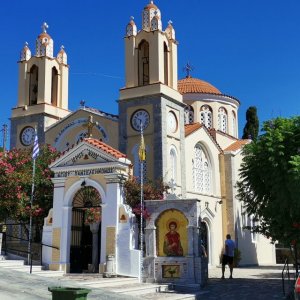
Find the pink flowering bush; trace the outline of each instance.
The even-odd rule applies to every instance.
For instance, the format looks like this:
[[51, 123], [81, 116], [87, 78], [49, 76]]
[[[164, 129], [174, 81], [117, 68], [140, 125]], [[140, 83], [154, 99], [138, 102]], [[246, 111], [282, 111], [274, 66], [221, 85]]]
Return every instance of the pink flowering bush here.
[[39, 155], [36, 160], [35, 190], [33, 200], [33, 205], [30, 210], [30, 205], [32, 182], [32, 170], [33, 166], [32, 155], [32, 149], [13, 149], [5, 153], [1, 152], [0, 155], [0, 222], [4, 221], [8, 218], [15, 220], [17, 222], [21, 222], [28, 223], [30, 214], [32, 214], [35, 223], [43, 224], [43, 219], [47, 214], [52, 205], [53, 197], [53, 185], [51, 179], [51, 171], [48, 167], [52, 160], [58, 157], [59, 153], [53, 148], [47, 145], [40, 147]]

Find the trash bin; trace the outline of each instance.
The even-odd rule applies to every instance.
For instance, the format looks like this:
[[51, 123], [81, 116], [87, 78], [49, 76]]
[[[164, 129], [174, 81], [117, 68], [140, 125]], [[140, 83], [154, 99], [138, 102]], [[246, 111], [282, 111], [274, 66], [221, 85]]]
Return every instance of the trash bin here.
[[52, 292], [52, 300], [83, 300], [87, 299], [87, 294], [91, 291], [90, 289], [67, 287], [48, 287], [48, 291]]

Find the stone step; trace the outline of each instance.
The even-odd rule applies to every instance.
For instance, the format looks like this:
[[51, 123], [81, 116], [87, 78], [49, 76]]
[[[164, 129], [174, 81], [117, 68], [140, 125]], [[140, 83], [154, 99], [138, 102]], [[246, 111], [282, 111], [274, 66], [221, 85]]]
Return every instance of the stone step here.
[[0, 266], [17, 266], [24, 265], [24, 260], [0, 260]]
[[110, 279], [102, 278], [102, 279], [91, 281], [86, 282], [82, 282], [82, 284], [83, 284], [88, 287], [88, 286], [99, 287], [111, 287], [118, 286], [123, 285], [121, 286], [132, 284], [136, 285], [139, 283], [138, 279], [134, 278], [116, 278]]
[[[153, 293], [157, 292], [161, 290], [165, 290], [167, 289], [167, 285], [149, 284], [144, 283], [146, 284], [124, 284], [116, 286], [112, 288], [110, 288], [110, 291], [121, 294], [132, 295], [141, 295], [149, 293]], [[104, 290], [107, 287], [103, 286]]]
[[177, 293], [173, 291], [169, 291], [167, 292], [153, 293], [145, 294], [143, 295], [143, 299], [146, 300], [150, 299], [153, 300], [161, 300], [165, 299], [180, 300], [188, 300], [205, 299], [205, 297], [200, 298], [198, 294], [193, 294]]

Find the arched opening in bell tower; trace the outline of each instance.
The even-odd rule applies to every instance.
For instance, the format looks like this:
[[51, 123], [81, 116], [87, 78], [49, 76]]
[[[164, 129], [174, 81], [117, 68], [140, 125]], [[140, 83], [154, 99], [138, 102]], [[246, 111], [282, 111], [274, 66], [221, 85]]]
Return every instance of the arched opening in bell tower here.
[[29, 105], [35, 105], [37, 104], [38, 94], [38, 67], [35, 65], [33, 65], [30, 70], [30, 79], [29, 96]]
[[168, 60], [168, 48], [165, 42], [164, 45], [164, 82], [167, 86], [169, 84], [169, 80], [168, 79], [169, 75], [168, 68], [169, 67]]
[[138, 50], [138, 82], [140, 86], [143, 85], [148, 85], [149, 83], [149, 44], [147, 41], [143, 40], [139, 45]]
[[57, 106], [58, 82], [58, 72], [56, 68], [54, 66], [52, 69], [52, 76], [51, 93], [51, 103], [53, 106]]

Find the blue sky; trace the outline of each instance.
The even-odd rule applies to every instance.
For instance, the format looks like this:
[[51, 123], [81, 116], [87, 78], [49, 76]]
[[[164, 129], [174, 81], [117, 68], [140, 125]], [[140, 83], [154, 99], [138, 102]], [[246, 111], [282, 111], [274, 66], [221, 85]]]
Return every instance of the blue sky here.
[[[172, 20], [178, 42], [178, 78], [184, 78], [183, 66], [188, 62], [195, 68], [191, 76], [210, 82], [225, 94], [232, 95], [241, 101], [239, 112], [239, 125], [240, 137], [245, 123], [245, 111], [250, 106], [257, 106], [260, 122], [279, 116], [288, 117], [300, 114], [300, 17], [300, 0], [281, 1], [277, 0], [191, 0], [184, 1], [176, 0], [158, 0], [153, 2], [161, 9], [163, 28], [167, 26], [168, 20]], [[65, 46], [70, 67], [69, 88], [69, 108], [74, 111], [79, 105], [80, 100], [85, 99], [86, 105], [114, 114], [118, 113], [117, 100], [119, 96], [119, 89], [124, 86], [124, 41], [125, 29], [130, 17], [134, 15], [137, 26], [141, 29], [141, 13], [148, 0], [138, 1], [110, 1], [88, 0], [43, 2], [33, 0], [29, 1], [1, 1], [0, 15], [1, 59], [0, 86], [0, 101], [2, 108], [0, 118], [0, 125], [9, 123], [11, 110], [17, 103], [18, 65], [19, 54], [26, 40], [33, 53], [36, 38], [41, 31], [41, 25], [45, 20], [49, 25], [48, 32], [54, 40], [55, 56], [59, 50], [61, 45]]]

